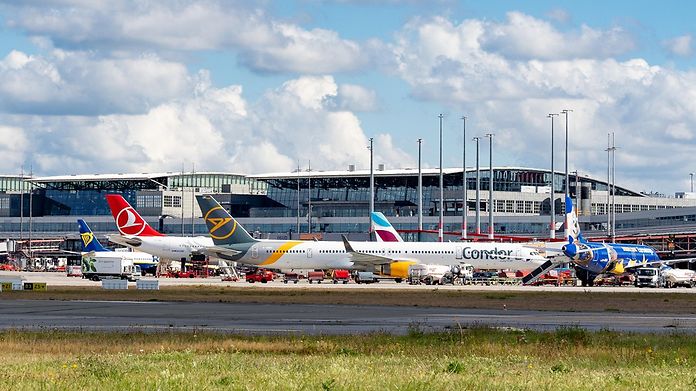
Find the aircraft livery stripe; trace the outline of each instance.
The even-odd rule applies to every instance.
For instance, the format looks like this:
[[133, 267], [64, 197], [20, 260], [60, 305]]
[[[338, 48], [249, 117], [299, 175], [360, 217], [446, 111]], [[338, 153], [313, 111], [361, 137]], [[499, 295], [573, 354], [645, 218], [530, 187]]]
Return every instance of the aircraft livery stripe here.
[[298, 245], [302, 243], [301, 241], [290, 241], [292, 242], [287, 242], [283, 244], [279, 247], [272, 253], [271, 253], [269, 257], [260, 264], [264, 266], [273, 264], [287, 251]]

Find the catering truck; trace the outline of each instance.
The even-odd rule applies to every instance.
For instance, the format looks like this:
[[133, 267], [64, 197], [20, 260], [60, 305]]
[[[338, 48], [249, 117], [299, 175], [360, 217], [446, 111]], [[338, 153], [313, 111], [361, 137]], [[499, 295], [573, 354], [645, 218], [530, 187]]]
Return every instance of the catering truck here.
[[132, 258], [125, 257], [116, 252], [111, 253], [89, 253], [84, 255], [82, 259], [82, 278], [98, 281], [104, 279], [122, 279], [132, 281], [136, 281], [139, 277]]

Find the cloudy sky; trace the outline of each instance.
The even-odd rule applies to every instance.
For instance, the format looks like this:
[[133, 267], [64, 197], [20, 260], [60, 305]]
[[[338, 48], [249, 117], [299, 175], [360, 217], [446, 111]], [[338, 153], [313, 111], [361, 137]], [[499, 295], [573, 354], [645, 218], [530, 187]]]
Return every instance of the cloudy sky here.
[[[546, 115], [570, 108], [570, 169], [605, 178], [607, 132], [615, 132], [617, 183], [636, 190], [669, 193], [689, 190], [689, 172], [696, 172], [696, 89], [694, 4], [678, 1], [612, 1], [542, 1], [526, 2], [492, 1], [345, 0], [247, 1], [116, 1], [94, 0], [0, 1], [0, 173], [15, 174], [31, 166], [37, 175], [171, 171], [186, 169], [248, 173], [287, 171], [299, 166], [322, 170], [369, 167], [368, 138], [375, 139], [376, 162], [391, 168], [414, 167], [417, 163], [417, 138], [424, 139], [424, 165], [438, 166], [438, 113], [444, 113], [444, 166], [460, 168], [464, 143], [469, 167], [474, 164], [473, 136], [494, 132], [494, 165], [550, 167], [550, 123]], [[563, 116], [556, 118], [556, 167], [563, 169]], [[467, 140], [462, 140], [462, 115], [467, 116]], [[487, 162], [487, 147], [481, 158]]]

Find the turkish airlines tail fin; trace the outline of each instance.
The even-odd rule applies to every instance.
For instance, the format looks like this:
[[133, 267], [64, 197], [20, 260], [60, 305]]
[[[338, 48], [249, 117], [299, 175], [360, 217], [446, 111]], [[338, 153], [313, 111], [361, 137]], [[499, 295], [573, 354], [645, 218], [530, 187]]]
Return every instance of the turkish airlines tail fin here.
[[107, 194], [105, 197], [109, 206], [118, 229], [121, 234], [127, 236], [165, 236], [151, 227], [127, 201], [119, 194]]

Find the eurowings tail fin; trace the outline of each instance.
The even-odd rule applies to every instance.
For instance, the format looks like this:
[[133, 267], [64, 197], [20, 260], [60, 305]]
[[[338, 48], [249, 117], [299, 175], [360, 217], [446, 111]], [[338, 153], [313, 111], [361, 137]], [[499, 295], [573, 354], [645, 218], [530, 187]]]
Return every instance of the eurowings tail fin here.
[[128, 202], [119, 194], [107, 194], [105, 197], [109, 206], [118, 229], [121, 234], [127, 236], [165, 236], [152, 228]]
[[229, 245], [256, 242], [256, 240], [210, 195], [197, 195], [196, 197], [208, 229], [210, 237], [212, 238], [215, 245]]
[[380, 212], [371, 212], [371, 224], [372, 228], [376, 235], [375, 235], [378, 242], [403, 242], [403, 240], [399, 234], [390, 223], [384, 215]]
[[94, 235], [93, 233], [85, 221], [81, 219], [78, 219], [79, 230], [82, 242], [82, 252], [102, 252], [109, 251], [108, 249], [104, 248]]

